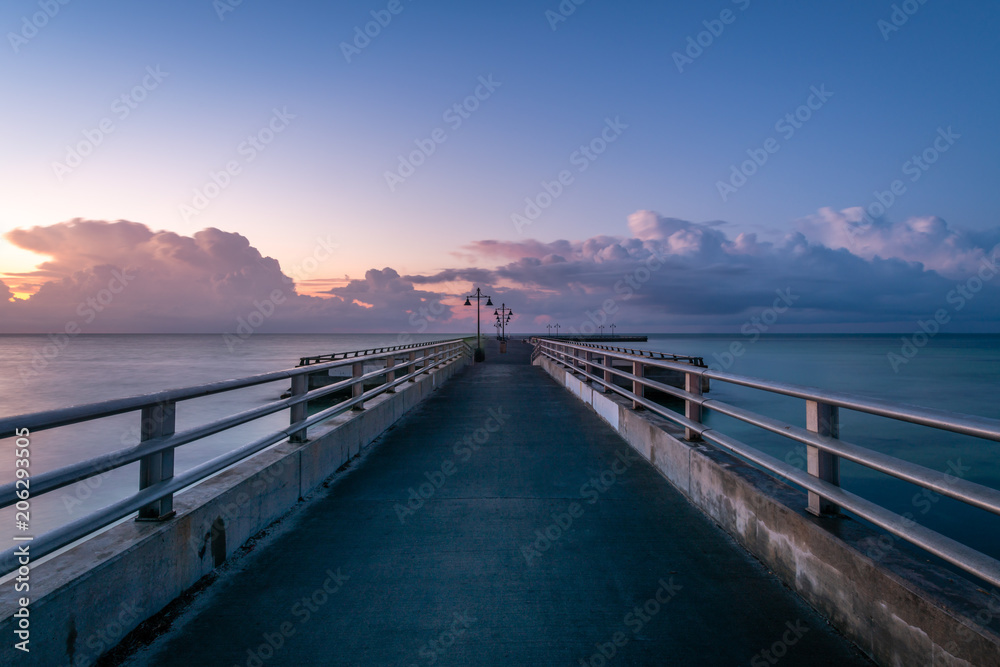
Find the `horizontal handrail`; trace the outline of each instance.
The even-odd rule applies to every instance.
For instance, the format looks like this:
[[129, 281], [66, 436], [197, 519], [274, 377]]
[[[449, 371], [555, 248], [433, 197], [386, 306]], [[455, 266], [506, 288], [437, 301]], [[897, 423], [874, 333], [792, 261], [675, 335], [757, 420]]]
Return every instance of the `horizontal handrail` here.
[[[31, 544], [33, 557], [38, 558], [64, 547], [208, 477], [272, 445], [305, 433], [307, 429], [351, 409], [359, 408], [368, 400], [468, 355], [468, 347], [460, 340], [449, 340], [351, 358], [347, 363], [355, 367], [353, 376], [326, 386], [300, 393], [250, 409], [180, 433], [142, 440], [138, 445], [36, 475], [31, 478], [32, 498], [137, 461], [145, 462], [158, 455], [172, 453], [175, 448], [276, 412], [300, 406], [348, 388], [354, 388], [353, 396], [315, 414], [295, 419], [295, 409], [289, 426], [175, 476], [171, 466], [168, 474], [119, 502], [34, 538]], [[69, 415], [66, 410], [53, 410], [0, 420], [36, 431], [141, 409], [171, 401], [184, 400], [304, 375], [320, 374], [345, 363], [328, 363], [205, 385], [79, 406]], [[0, 507], [12, 505], [18, 501], [15, 482], [0, 487]], [[13, 547], [0, 554], [0, 575], [14, 569], [17, 564]], [[356, 372], [364, 362], [386, 358], [386, 366], [364, 373]], [[383, 375], [387, 381], [364, 392], [364, 383]], [[402, 352], [411, 352], [403, 364], [395, 365], [395, 358]], [[45, 415], [54, 420], [55, 425], [44, 421]], [[419, 358], [414, 352], [423, 350]]]
[[[0, 438], [13, 437], [15, 428], [27, 428], [33, 432], [116, 415], [167, 402], [177, 402], [259, 385], [339, 367], [349, 366], [357, 361], [356, 357], [338, 361], [266, 373], [238, 379], [231, 379], [199, 385], [128, 397], [9, 417], [0, 418]], [[398, 355], [399, 350], [369, 355], [362, 360], [369, 361]], [[425, 343], [400, 351], [414, 351], [444, 344], [440, 343]], [[460, 341], [446, 341], [454, 344]]]
[[[731, 374], [588, 345], [540, 338], [535, 351], [607, 391], [611, 391], [687, 429], [690, 438], [701, 438], [725, 448], [829, 502], [846, 509], [881, 528], [993, 584], [1000, 586], [1000, 561], [839, 488], [839, 474], [826, 479], [816, 470], [802, 471], [701, 423], [700, 410], [712, 410], [800, 443], [839, 460], [843, 458], [995, 514], [1000, 514], [1000, 491], [839, 439], [839, 426], [824, 433], [799, 427], [705, 396], [695, 389], [687, 391], [645, 377], [636, 367], [657, 367], [680, 372], [698, 381], [687, 386], [701, 388], [701, 377], [802, 399], [817, 405], [834, 406], [1000, 442], [1000, 420], [920, 407], [849, 394]], [[643, 388], [655, 389], [685, 401], [686, 417], [644, 397]], [[611, 359], [630, 362], [634, 372], [612, 366]], [[614, 383], [613, 376], [633, 383], [631, 391]]]
[[[857, 411], [1000, 442], [1000, 419], [996, 419], [889, 401], [843, 392], [832, 391], [789, 383], [766, 380], [687, 365], [610, 351], [605, 351], [613, 358], [676, 371], [787, 396], [820, 402]], [[585, 344], [566, 343], [559, 341], [559, 345], [570, 348], [598, 351], [596, 347]]]
[[[378, 369], [357, 377], [351, 377], [339, 382], [313, 390], [299, 396], [271, 402], [168, 437], [146, 440], [135, 446], [108, 453], [33, 476], [31, 480], [32, 495], [37, 496], [86, 479], [97, 474], [102, 474], [137, 461], [147, 456], [190, 443], [305, 402], [313, 401], [385, 374], [386, 369]], [[0, 486], [0, 509], [17, 502], [16, 481]]]
[[341, 359], [356, 358], [359, 356], [365, 356], [387, 352], [392, 352], [407, 351], [420, 348], [427, 345], [425, 343], [415, 343], [411, 344], [386, 347], [354, 351], [334, 353], [323, 355], [318, 355], [307, 357], [301, 357], [298, 365], [299, 367]]

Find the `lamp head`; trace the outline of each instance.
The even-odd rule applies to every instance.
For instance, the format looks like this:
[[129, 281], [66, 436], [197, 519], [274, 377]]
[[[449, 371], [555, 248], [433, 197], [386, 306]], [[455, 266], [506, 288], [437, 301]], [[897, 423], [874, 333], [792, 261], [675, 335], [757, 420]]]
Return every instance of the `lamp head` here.
[[468, 296], [464, 304], [466, 306], [471, 306], [470, 298]]
[[489, 306], [493, 306], [494, 305], [492, 302], [490, 297], [488, 297], [487, 304], [485, 305]]

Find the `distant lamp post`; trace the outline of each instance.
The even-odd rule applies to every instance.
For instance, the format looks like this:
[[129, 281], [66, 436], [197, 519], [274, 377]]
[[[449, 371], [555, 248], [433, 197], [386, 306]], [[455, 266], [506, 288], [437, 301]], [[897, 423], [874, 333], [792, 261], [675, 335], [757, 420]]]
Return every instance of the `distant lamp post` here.
[[553, 327], [552, 323], [545, 326], [547, 326], [548, 333], [551, 337], [551, 332]]
[[556, 336], [560, 335], [559, 334], [560, 325], [558, 324], [557, 324], [553, 326], [556, 330]]
[[601, 325], [597, 328], [600, 330], [601, 334], [602, 338], [603, 336], [603, 332], [605, 328], [605, 326], [603, 325]]
[[612, 323], [610, 326], [611, 333], [611, 337], [614, 338], [615, 334], [614, 332], [616, 327], [616, 324]]
[[477, 347], [474, 354], [475, 361], [482, 361], [486, 358], [482, 347], [481, 336], [480, 313], [480, 302], [483, 297], [487, 299], [486, 306], [493, 306], [490, 296], [484, 295], [477, 286], [475, 295], [467, 296], [464, 306], [471, 306], [471, 299], [476, 297], [477, 301], [476, 307], [477, 309]]
[[513, 311], [505, 306], [504, 302], [501, 307], [495, 310], [494, 314], [496, 317], [496, 322], [500, 324], [501, 328], [501, 340], [506, 340], [505, 329], [505, 325], [510, 322], [511, 316], [513, 315]]

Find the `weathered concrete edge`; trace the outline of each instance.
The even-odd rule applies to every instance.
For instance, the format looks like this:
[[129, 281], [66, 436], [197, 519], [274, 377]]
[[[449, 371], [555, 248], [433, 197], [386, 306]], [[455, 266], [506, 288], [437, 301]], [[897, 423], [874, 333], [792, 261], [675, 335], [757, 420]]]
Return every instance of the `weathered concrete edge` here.
[[310, 441], [302, 444], [283, 443], [228, 469], [175, 497], [176, 518], [164, 523], [125, 522], [31, 569], [30, 654], [13, 648], [16, 601], [11, 581], [0, 594], [0, 665], [90, 665], [138, 625], [165, 607], [234, 553], [254, 535], [287, 512], [353, 456], [470, 362], [465, 357], [401, 387], [394, 394], [383, 394], [365, 404], [365, 411], [345, 413], [310, 431]]
[[[753, 554], [868, 655], [885, 665], [1000, 665], [1000, 634], [995, 630], [1000, 613], [996, 600], [953, 574], [894, 550], [892, 558], [878, 563], [861, 550], [877, 538], [878, 533], [850, 519], [820, 521], [802, 510], [806, 495], [713, 446], [683, 441], [683, 431], [668, 421], [646, 411], [636, 412], [623, 398], [594, 391], [591, 386], [548, 359], [541, 358], [535, 362], [618, 431], [621, 436], [683, 494]], [[945, 595], [937, 584], [942, 582], [959, 592]], [[929, 583], [926, 589], [915, 582]]]

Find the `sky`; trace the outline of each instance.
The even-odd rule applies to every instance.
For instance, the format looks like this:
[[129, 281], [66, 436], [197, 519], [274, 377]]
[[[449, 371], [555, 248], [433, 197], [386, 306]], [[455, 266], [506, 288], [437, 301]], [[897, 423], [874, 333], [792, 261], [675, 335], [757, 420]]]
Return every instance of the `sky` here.
[[736, 332], [768, 322], [768, 332], [911, 332], [937, 318], [948, 332], [1000, 332], [999, 162], [1000, 134], [1000, 4], [983, 0], [780, 2], [733, 0], [698, 2], [344, 0], [336, 3], [197, 0], [157, 3], [120, 0], [9, 0], [0, 7], [0, 72], [7, 95], [0, 117], [0, 333], [465, 331], [475, 316], [463, 299], [477, 287], [513, 309], [512, 332], [535, 332], [553, 324], [584, 333], [614, 323], [620, 332]]

